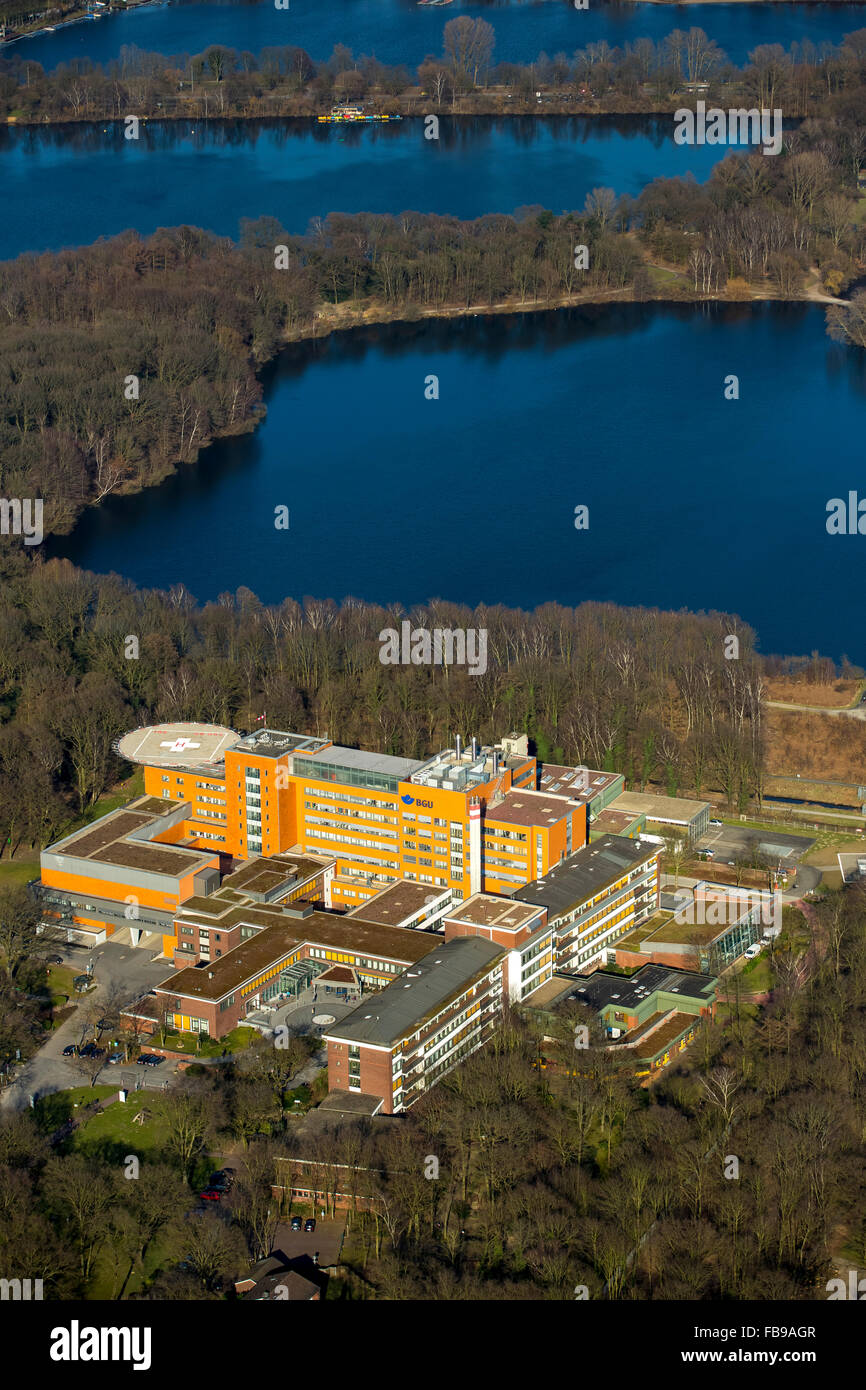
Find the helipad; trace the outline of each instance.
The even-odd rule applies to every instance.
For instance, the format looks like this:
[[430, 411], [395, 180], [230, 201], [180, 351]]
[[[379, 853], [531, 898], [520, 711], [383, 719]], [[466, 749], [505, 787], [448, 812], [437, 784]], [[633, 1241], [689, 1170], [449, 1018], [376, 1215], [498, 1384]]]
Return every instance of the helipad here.
[[226, 727], [207, 724], [185, 723], [172, 723], [163, 725], [142, 727], [125, 735], [116, 743], [116, 750], [120, 756], [131, 762], [154, 766], [193, 768], [222, 763], [226, 750], [238, 743], [238, 735]]

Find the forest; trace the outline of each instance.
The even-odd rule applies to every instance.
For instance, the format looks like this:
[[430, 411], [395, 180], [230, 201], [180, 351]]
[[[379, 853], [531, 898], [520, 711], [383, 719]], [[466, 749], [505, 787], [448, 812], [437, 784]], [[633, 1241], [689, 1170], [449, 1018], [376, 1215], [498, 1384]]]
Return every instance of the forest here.
[[[328, 735], [337, 743], [422, 759], [453, 743], [455, 733], [493, 743], [510, 730], [527, 733], [540, 759], [621, 771], [637, 790], [652, 782], [671, 795], [691, 791], [742, 808], [762, 792], [764, 772], [764, 672], [796, 672], [827, 680], [833, 663], [768, 660], [755, 655], [753, 632], [732, 615], [694, 615], [590, 603], [573, 610], [550, 604], [531, 612], [434, 602], [406, 613], [417, 626], [488, 630], [488, 670], [474, 677], [464, 667], [382, 667], [378, 634], [405, 616], [398, 606], [385, 609], [348, 599], [341, 604], [309, 598], [266, 608], [248, 588], [201, 607], [181, 585], [168, 592], [141, 591], [118, 576], [91, 576], [63, 560], [29, 562], [20, 554], [6, 556], [0, 600], [0, 832], [3, 858], [51, 842], [129, 772], [112, 750], [119, 734], [161, 719], [209, 721], [247, 732], [265, 710], [271, 727]], [[739, 659], [726, 659], [726, 637], [738, 634]]]
[[[293, 1173], [316, 1191], [315, 1212], [333, 1214], [335, 1192], [346, 1194], [347, 1234], [329, 1298], [400, 1300], [823, 1300], [837, 1271], [866, 1262], [864, 1158], [866, 1041], [866, 906], [860, 889], [827, 894], [786, 927], [772, 957], [776, 982], [771, 1003], [757, 1010], [732, 978], [716, 1021], [706, 1019], [689, 1049], [649, 1086], [593, 1031], [576, 1068], [573, 1027], [583, 1021], [582, 1006], [568, 1003], [551, 1016], [525, 1008], [506, 1017], [487, 1047], [465, 1059], [400, 1120], [312, 1123], [287, 1114], [297, 1098], [307, 1109], [322, 1091], [296, 1086], [297, 1070], [309, 1054], [303, 1037], [282, 1053], [263, 1038], [219, 1068], [195, 1065], [169, 1094], [149, 1101], [160, 1134], [137, 1131], [138, 1181], [127, 1182], [130, 1144], [64, 1124], [66, 1096], [47, 1097], [36, 1109], [0, 1122], [0, 1248], [7, 1277], [42, 1277], [50, 1298], [218, 1299], [232, 1296], [232, 1281], [271, 1250], [279, 1222], [299, 1210], [284, 1191]], [[227, 1153], [238, 1177], [218, 1210], [194, 1214], [195, 1192], [212, 1166]]]
[[46, 74], [38, 62], [14, 54], [0, 60], [0, 114], [21, 122], [119, 119], [127, 115], [206, 119], [224, 117], [310, 116], [342, 101], [372, 101], [383, 111], [395, 113], [533, 111], [630, 112], [669, 111], [700, 96], [722, 105], [780, 106], [788, 118], [832, 113], [866, 82], [866, 28], [850, 33], [839, 43], [794, 43], [787, 51], [779, 44], [758, 45], [742, 67], [735, 66], [702, 28], [676, 29], [660, 43], [645, 37], [615, 48], [603, 40], [571, 53], [541, 54], [525, 64], [495, 62], [495, 25], [461, 15], [445, 23], [440, 55], [429, 55], [415, 68], [388, 66], [339, 43], [327, 61], [314, 61], [303, 48], [288, 45], [265, 48], [258, 55], [213, 44], [197, 54], [163, 55], [124, 45], [117, 59], [103, 65], [78, 58]]

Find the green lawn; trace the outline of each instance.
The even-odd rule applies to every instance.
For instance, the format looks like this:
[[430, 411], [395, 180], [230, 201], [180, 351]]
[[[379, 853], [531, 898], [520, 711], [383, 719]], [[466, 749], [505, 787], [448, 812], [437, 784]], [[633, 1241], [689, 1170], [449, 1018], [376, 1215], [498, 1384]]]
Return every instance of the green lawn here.
[[746, 962], [743, 966], [741, 972], [743, 983], [748, 990], [756, 994], [765, 992], [771, 989], [775, 982], [773, 973], [766, 950], [757, 957]]
[[[199, 1047], [199, 1035], [192, 1033], [167, 1032], [163, 1043], [161, 1034], [158, 1029], [150, 1041], [154, 1047], [163, 1047], [168, 1051], [193, 1054], [203, 1058], [220, 1056], [224, 1049], [231, 1053], [245, 1050], [258, 1035], [257, 1030], [240, 1025], [220, 1040], [210, 1039]], [[147, 1041], [144, 1045], [144, 1051], [148, 1046]]]
[[33, 1109], [37, 1126], [41, 1133], [50, 1134], [61, 1127], [63, 1123], [75, 1114], [76, 1110], [96, 1099], [109, 1096], [117, 1090], [117, 1085], [98, 1085], [93, 1087], [87, 1086], [76, 1087], [47, 1095], [38, 1100]]
[[0, 888], [25, 886], [28, 882], [39, 877], [39, 857], [37, 851], [22, 852], [14, 861], [4, 860], [0, 862]]
[[[164, 1116], [164, 1098], [161, 1093], [144, 1090], [137, 1092], [129, 1092], [126, 1103], [117, 1102], [104, 1111], [89, 1118], [73, 1136], [71, 1147], [78, 1152], [120, 1162], [127, 1155], [135, 1153], [139, 1158], [164, 1161], [168, 1126]], [[134, 1118], [143, 1108], [148, 1112], [148, 1117], [141, 1123], [134, 1123]], [[109, 1094], [118, 1088], [109, 1088]]]
[[62, 1004], [76, 997], [73, 987], [73, 980], [80, 973], [80, 969], [65, 965], [50, 965], [47, 969], [47, 983], [53, 1002]]

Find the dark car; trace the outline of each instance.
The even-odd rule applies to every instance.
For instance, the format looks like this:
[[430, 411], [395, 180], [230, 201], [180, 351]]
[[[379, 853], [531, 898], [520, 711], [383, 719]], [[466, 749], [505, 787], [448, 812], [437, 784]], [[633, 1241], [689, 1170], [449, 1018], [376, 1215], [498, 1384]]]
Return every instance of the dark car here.
[[316, 1222], [314, 1218], [308, 1218], [304, 1224], [304, 1231], [308, 1233], [315, 1231], [316, 1226]]
[[47, 963], [54, 965], [63, 965], [63, 957], [55, 954], [47, 957]]
[[86, 1058], [97, 1058], [105, 1055], [105, 1049], [100, 1048], [93, 1044], [89, 1044], [80, 1049], [79, 1056]]
[[302, 1219], [298, 1216], [291, 1217], [291, 1231], [301, 1231], [302, 1227]]
[[137, 1065], [158, 1066], [163, 1063], [165, 1059], [161, 1055], [144, 1053], [138, 1058]]
[[224, 1170], [220, 1170], [211, 1174], [208, 1185], [212, 1189], [226, 1194], [230, 1189], [233, 1183], [232, 1175]]
[[67, 1045], [63, 1050], [63, 1057], [69, 1057], [78, 1055], [79, 1051], [78, 1047], [75, 1045]]
[[202, 1201], [220, 1202], [222, 1194], [214, 1188], [208, 1187], [199, 1194]]

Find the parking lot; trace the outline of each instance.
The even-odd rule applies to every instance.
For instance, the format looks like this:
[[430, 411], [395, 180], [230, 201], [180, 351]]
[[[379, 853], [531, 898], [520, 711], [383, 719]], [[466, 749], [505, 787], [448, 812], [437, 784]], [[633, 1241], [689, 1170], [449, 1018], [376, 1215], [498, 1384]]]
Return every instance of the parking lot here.
[[799, 860], [815, 843], [814, 839], [780, 832], [773, 829], [740, 828], [725, 825], [720, 827], [710, 827], [709, 832], [696, 843], [699, 850], [712, 850], [715, 860], [721, 863], [749, 860], [755, 852], [793, 868]]

